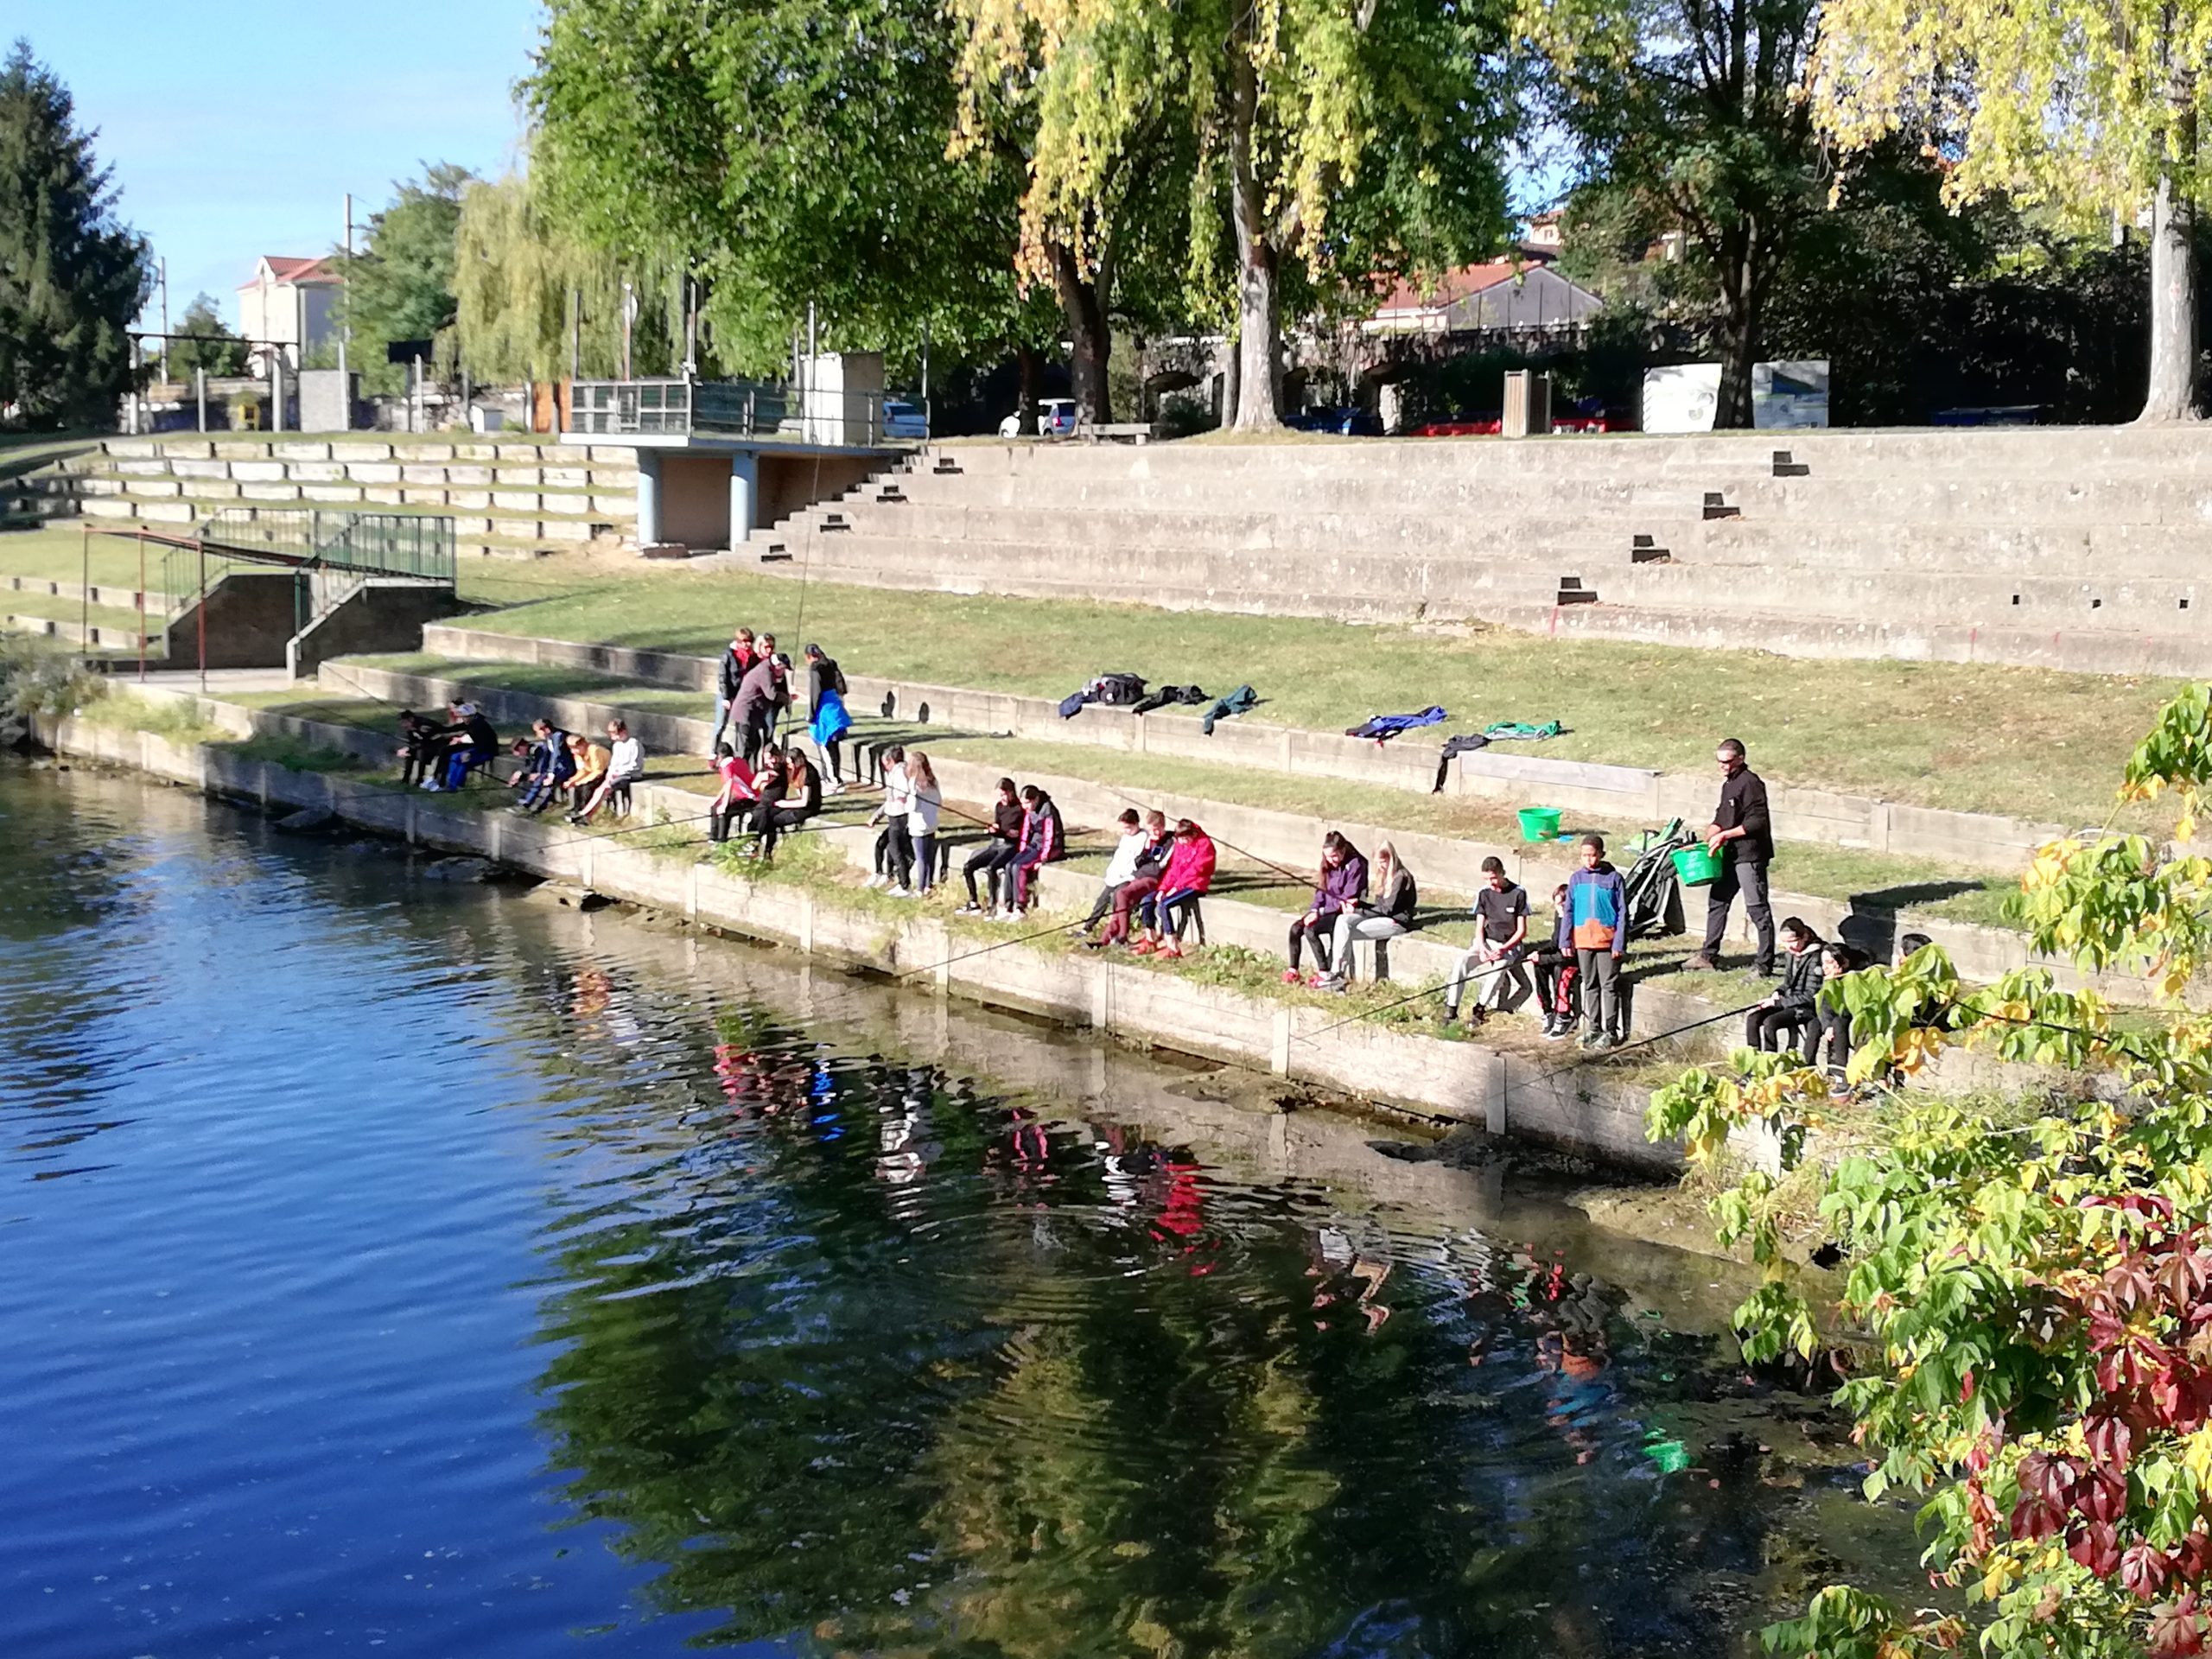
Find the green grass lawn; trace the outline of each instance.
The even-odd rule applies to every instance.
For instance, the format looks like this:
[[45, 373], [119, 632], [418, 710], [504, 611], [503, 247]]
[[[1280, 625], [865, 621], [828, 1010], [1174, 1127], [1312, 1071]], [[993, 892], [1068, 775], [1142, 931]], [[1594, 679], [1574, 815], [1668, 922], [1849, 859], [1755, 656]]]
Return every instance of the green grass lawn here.
[[0, 482], [15, 478], [54, 461], [87, 451], [99, 441], [96, 436], [81, 434], [0, 434]]
[[1346, 728], [1370, 715], [1441, 703], [1452, 712], [1449, 730], [1506, 719], [1564, 721], [1570, 733], [1528, 753], [1708, 774], [1717, 738], [1739, 735], [1769, 780], [1939, 807], [2040, 819], [2101, 822], [2111, 810], [2121, 764], [2177, 683], [1983, 665], [1814, 660], [1622, 643], [1555, 641], [1500, 630], [1433, 631], [1054, 601], [1001, 599], [812, 584], [743, 572], [651, 572], [550, 561], [563, 570], [540, 568], [521, 581], [549, 591], [474, 624], [498, 631], [712, 655], [738, 623], [770, 629], [790, 645], [819, 640], [849, 671], [1058, 697], [1103, 671], [1128, 669], [1159, 683], [1197, 683], [1220, 692], [1249, 682], [1268, 701], [1250, 719], [1325, 730]]
[[[855, 741], [899, 740], [943, 757], [975, 762], [1019, 778], [1055, 773], [1127, 791], [1140, 805], [1149, 791], [1190, 795], [1335, 822], [1381, 823], [1389, 828], [1493, 844], [1518, 843], [1521, 836], [1511, 808], [1478, 799], [1373, 789], [1363, 785], [1102, 748], [904, 725], [863, 715], [855, 724]], [[1783, 890], [1853, 903], [1860, 910], [1911, 910], [1957, 921], [2005, 926], [2001, 906], [2018, 887], [2017, 878], [1916, 859], [1810, 843], [1786, 842], [1774, 868], [1774, 882]], [[702, 694], [639, 684], [588, 671], [551, 665], [473, 662], [416, 654], [358, 659], [378, 667], [549, 696], [567, 696], [704, 718], [712, 706]], [[1566, 826], [1574, 832], [1596, 830], [1622, 849], [1649, 826], [1578, 816]], [[1479, 883], [1477, 871], [1414, 871], [1427, 890], [1465, 894]], [[239, 700], [304, 714], [292, 693]]]

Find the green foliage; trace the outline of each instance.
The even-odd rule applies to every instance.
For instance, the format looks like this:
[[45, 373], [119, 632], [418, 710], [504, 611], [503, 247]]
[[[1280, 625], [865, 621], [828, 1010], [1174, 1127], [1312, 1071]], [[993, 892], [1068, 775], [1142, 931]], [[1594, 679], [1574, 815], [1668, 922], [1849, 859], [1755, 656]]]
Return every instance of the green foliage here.
[[372, 392], [397, 392], [405, 385], [406, 368], [385, 360], [389, 342], [429, 339], [441, 361], [451, 361], [457, 302], [454, 295], [456, 245], [462, 191], [474, 179], [465, 168], [446, 164], [427, 166], [422, 181], [399, 184], [393, 201], [369, 220], [365, 248], [349, 262], [340, 258], [347, 277], [339, 317], [353, 329], [349, 362], [359, 371], [363, 386]]
[[78, 127], [71, 93], [19, 39], [0, 70], [0, 423], [45, 429], [108, 427], [133, 371], [127, 331], [149, 289], [149, 263], [143, 238], [117, 219], [110, 173], [93, 156], [92, 134]]
[[1802, 94], [1817, 7], [1809, 0], [1521, 0], [1522, 35], [1551, 68], [1542, 92], [1548, 111], [1577, 142], [1584, 181], [1601, 184], [1612, 199], [1601, 213], [1618, 237], [1681, 231], [1708, 276], [1703, 308], [1719, 337], [1723, 365], [1719, 425], [1751, 425], [1750, 369], [1760, 353], [1767, 312], [1785, 256], [1821, 205], [1812, 122]]
[[72, 713], [104, 697], [108, 689], [105, 677], [86, 668], [77, 654], [28, 636], [0, 633], [0, 714], [20, 719], [35, 715], [53, 716]]
[[[2094, 993], [2061, 991], [2047, 970], [2016, 971], [1990, 987], [1966, 987], [1939, 950], [1828, 982], [1822, 1000], [1853, 1016], [1852, 1081], [1895, 1090], [1878, 1135], [1855, 1134], [1851, 1115], [1827, 1106], [1817, 1077], [1767, 1057], [1740, 1056], [1732, 1073], [1692, 1071], [1653, 1096], [1650, 1133], [1681, 1138], [1694, 1164], [1720, 1166], [1732, 1135], [1758, 1125], [1789, 1139], [1823, 1128], [1847, 1149], [1821, 1160], [1819, 1214], [1847, 1270], [1839, 1313], [1866, 1332], [1872, 1348], [1838, 1393], [1875, 1459], [1866, 1494], [1919, 1493], [1930, 1573], [1967, 1593], [1971, 1620], [1917, 1617], [1844, 1588], [1821, 1592], [1805, 1618], [1768, 1632], [1772, 1653], [1897, 1658], [1956, 1649], [1974, 1633], [1986, 1655], [2194, 1655], [2212, 1634], [2200, 1593], [2212, 1556], [2212, 1021], [2180, 1002], [2212, 939], [2212, 865], [2196, 856], [2164, 856], [2145, 839], [2093, 831], [2044, 847], [2024, 878], [2016, 908], [2036, 948], [2089, 969], [2141, 970], [2159, 1018], [2121, 1027]], [[1815, 1324], [1784, 1258], [1772, 1179], [1756, 1173], [1733, 1182], [1713, 1204], [1724, 1238], [1749, 1238], [1769, 1278], [1738, 1315], [1751, 1358], [1815, 1351]], [[2169, 704], [2128, 765], [2125, 798], [2179, 791], [2186, 821], [2212, 772], [2211, 689], [2194, 685]], [[2091, 1087], [2013, 1114], [1913, 1088], [1914, 1075], [1957, 1046], [2085, 1076]]]
[[209, 377], [235, 377], [245, 373], [247, 359], [247, 344], [224, 324], [217, 300], [204, 291], [195, 296], [175, 327], [175, 333], [189, 338], [170, 340], [168, 352], [168, 371], [174, 379], [188, 383], [196, 371], [204, 369]]
[[553, 0], [536, 68], [523, 87], [538, 126], [533, 171], [548, 224], [593, 246], [697, 270], [707, 284], [716, 359], [729, 370], [769, 372], [788, 362], [793, 328], [816, 304], [828, 348], [915, 351], [925, 326], [944, 356], [1051, 340], [1055, 331], [1050, 298], [1017, 293], [1013, 267], [1021, 156], [999, 145], [951, 161], [954, 37], [947, 17], [926, 0], [842, 0], [827, 6], [791, 0]]

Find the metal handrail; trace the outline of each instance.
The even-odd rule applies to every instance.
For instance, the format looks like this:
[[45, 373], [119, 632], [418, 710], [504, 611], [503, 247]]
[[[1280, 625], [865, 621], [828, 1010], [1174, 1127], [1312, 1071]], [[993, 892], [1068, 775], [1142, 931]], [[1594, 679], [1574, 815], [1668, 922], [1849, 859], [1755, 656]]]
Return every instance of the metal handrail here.
[[567, 431], [587, 436], [690, 435], [693, 433], [758, 441], [870, 448], [926, 438], [930, 422], [928, 401], [889, 392], [795, 388], [787, 385], [741, 380], [698, 381], [671, 378], [572, 381]]

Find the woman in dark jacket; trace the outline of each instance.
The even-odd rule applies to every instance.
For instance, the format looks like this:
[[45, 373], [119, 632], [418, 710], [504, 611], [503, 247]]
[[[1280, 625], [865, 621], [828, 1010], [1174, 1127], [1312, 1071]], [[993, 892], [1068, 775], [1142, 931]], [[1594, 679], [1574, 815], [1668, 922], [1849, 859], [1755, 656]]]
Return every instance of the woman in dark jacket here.
[[1781, 1052], [1796, 1046], [1809, 1064], [1819, 1032], [1818, 996], [1824, 980], [1821, 942], [1805, 921], [1792, 916], [1782, 923], [1781, 988], [1748, 1013], [1745, 1028], [1745, 1046], [1762, 1051]]
[[1354, 976], [1354, 943], [1366, 939], [1376, 945], [1376, 976], [1378, 981], [1389, 978], [1387, 942], [1412, 930], [1419, 901], [1415, 879], [1400, 861], [1392, 842], [1379, 844], [1374, 867], [1374, 900], [1357, 899], [1340, 911], [1335, 925], [1333, 940], [1334, 971], [1321, 982], [1323, 989], [1347, 990]]
[[1332, 830], [1325, 837], [1320, 869], [1317, 875], [1314, 899], [1307, 912], [1293, 922], [1287, 935], [1288, 969], [1284, 976], [1286, 983], [1299, 982], [1301, 947], [1310, 945], [1318, 969], [1315, 984], [1331, 966], [1329, 945], [1339, 915], [1366, 895], [1369, 869], [1363, 857], [1348, 838]]
[[[1019, 854], [1025, 813], [1015, 784], [1009, 777], [999, 779], [988, 839], [965, 861], [963, 868], [969, 902], [956, 913], [966, 915], [987, 914], [1000, 908], [1000, 875]], [[979, 897], [976, 878], [979, 872], [984, 874], [988, 893], [988, 904]]]

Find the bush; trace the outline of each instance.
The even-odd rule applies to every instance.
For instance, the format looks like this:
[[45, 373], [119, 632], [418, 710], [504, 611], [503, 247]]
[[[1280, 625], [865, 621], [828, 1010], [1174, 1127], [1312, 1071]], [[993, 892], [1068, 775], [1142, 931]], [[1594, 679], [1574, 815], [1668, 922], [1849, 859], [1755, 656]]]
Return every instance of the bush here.
[[105, 696], [108, 685], [102, 677], [89, 671], [74, 653], [26, 636], [0, 637], [0, 715], [19, 719], [36, 715], [56, 715], [73, 711]]

